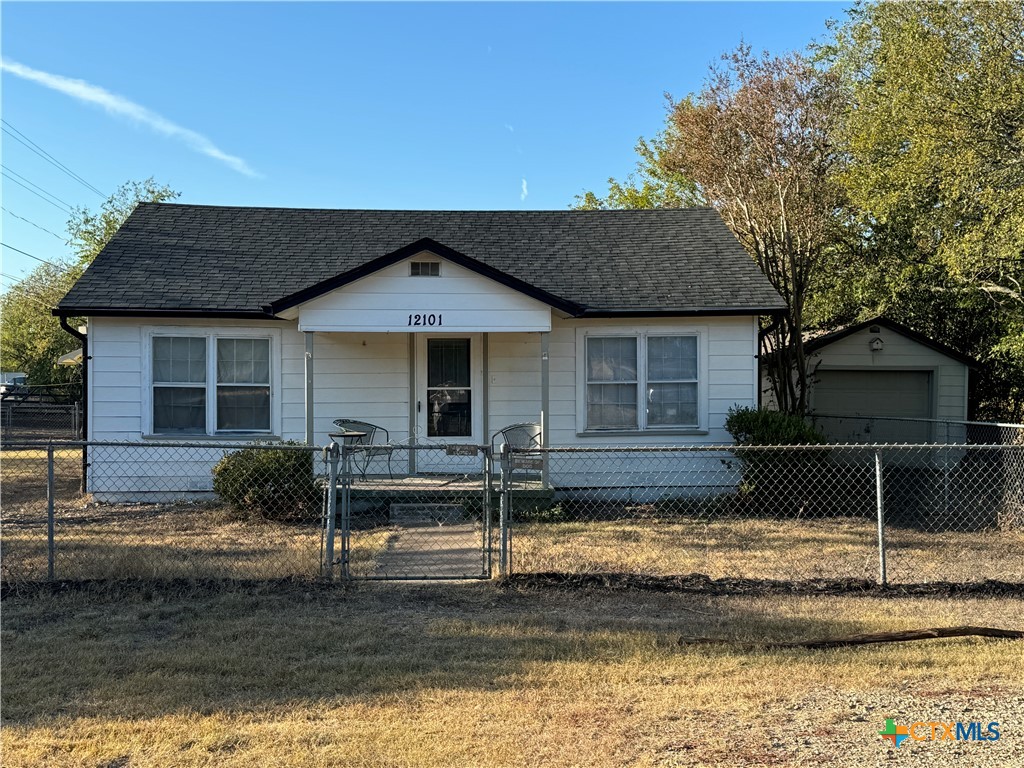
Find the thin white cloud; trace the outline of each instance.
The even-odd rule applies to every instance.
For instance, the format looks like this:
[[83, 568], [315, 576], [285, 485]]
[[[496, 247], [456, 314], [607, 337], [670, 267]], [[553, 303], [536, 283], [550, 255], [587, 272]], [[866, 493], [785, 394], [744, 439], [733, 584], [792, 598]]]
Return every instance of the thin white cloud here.
[[524, 178], [522, 178], [521, 183], [521, 190], [520, 197], [521, 201], [525, 201], [528, 196], [528, 189], [527, 180]]
[[507, 123], [503, 126], [511, 133], [514, 133], [514, 126], [511, 125]]
[[145, 125], [160, 134], [181, 141], [193, 150], [223, 163], [239, 173], [252, 177], [261, 176], [241, 158], [224, 152], [205, 136], [191, 129], [185, 128], [150, 110], [125, 98], [82, 80], [69, 78], [40, 71], [8, 59], [0, 58], [0, 70], [59, 92], [78, 100], [99, 106], [106, 110], [109, 114], [129, 119]]

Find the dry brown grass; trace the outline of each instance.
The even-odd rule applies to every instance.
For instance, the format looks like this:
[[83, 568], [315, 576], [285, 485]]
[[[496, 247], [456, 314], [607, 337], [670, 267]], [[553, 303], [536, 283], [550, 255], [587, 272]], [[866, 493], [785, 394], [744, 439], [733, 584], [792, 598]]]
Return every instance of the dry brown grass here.
[[176, 596], [123, 593], [117, 597], [70, 595], [7, 599], [3, 613], [4, 767], [19, 766], [470, 766], [871, 765], [906, 758], [938, 765], [954, 753], [949, 745], [910, 745], [895, 753], [876, 737], [885, 717], [999, 720], [1006, 722], [1002, 743], [969, 745], [996, 765], [1010, 765], [1021, 744], [1019, 689], [1023, 669], [1019, 650], [1006, 641], [959, 640], [824, 651], [743, 652], [727, 647], [680, 647], [679, 635], [715, 635], [747, 640], [965, 623], [1023, 626], [1018, 605], [1006, 600], [884, 600], [861, 598], [707, 598], [666, 594], [582, 592], [501, 592], [489, 584], [435, 586], [365, 585], [355, 590], [205, 593]]
[[[516, 524], [513, 541], [513, 564], [516, 572], [618, 572], [657, 575], [704, 573], [714, 578], [729, 577], [785, 579], [828, 578], [876, 578], [878, 573], [877, 528], [872, 520], [845, 518], [819, 520], [735, 519], [704, 520], [693, 518], [664, 520], [646, 519]], [[968, 581], [987, 579], [1024, 582], [1024, 531], [958, 532], [931, 533], [890, 527], [886, 529], [889, 580], [918, 583], [931, 580]]]

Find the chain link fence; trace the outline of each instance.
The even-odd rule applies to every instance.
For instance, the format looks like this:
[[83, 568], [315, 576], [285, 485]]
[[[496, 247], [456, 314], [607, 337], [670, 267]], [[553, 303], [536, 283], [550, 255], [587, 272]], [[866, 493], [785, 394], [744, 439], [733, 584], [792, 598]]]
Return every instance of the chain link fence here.
[[0, 404], [0, 438], [4, 445], [14, 442], [40, 442], [52, 439], [61, 440], [76, 440], [81, 437], [82, 419], [82, 410], [81, 403], [50, 403], [12, 398], [6, 398]]
[[429, 443], [421, 440], [408, 444], [342, 446], [338, 483], [338, 539], [340, 577], [352, 579], [408, 579], [488, 578], [491, 574], [492, 510], [497, 499], [493, 481], [490, 447], [472, 445]]
[[912, 418], [849, 416], [815, 414], [807, 417], [808, 422], [824, 434], [829, 443], [844, 444], [893, 444], [1024, 445], [1024, 425], [1003, 423], [968, 421], [958, 421]]
[[[823, 446], [555, 448], [508, 452], [502, 459], [502, 471], [513, 480], [506, 501], [511, 519], [506, 564], [510, 572], [574, 574], [604, 572], [665, 576], [700, 572], [713, 578], [794, 579], [871, 579], [886, 582], [961, 581], [995, 580], [1024, 582], [1024, 445], [827, 445]], [[546, 479], [548, 499], [525, 498], [515, 490], [515, 481]]]
[[0, 467], [2, 474], [2, 551], [0, 577], [6, 583], [46, 580], [187, 579], [224, 579], [257, 580], [315, 577], [321, 575], [326, 465], [322, 449], [285, 445], [158, 443], [133, 444], [68, 442], [47, 444], [5, 442]]
[[188, 579], [212, 580], [485, 578], [504, 573], [618, 573], [660, 576], [701, 573], [714, 578], [780, 579], [862, 579], [904, 583], [995, 580], [1024, 583], [1024, 445], [848, 445], [752, 447], [735, 446], [511, 449], [494, 456], [488, 446], [431, 444], [420, 440], [412, 444], [342, 445], [327, 449], [285, 444], [6, 442], [1, 458], [0, 579], [6, 584], [51, 580]]

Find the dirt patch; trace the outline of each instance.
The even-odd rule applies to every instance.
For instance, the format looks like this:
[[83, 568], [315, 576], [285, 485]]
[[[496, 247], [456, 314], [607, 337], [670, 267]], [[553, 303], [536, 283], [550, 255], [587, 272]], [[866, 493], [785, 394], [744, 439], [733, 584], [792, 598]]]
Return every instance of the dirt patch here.
[[505, 588], [525, 590], [538, 589], [593, 589], [691, 593], [716, 596], [735, 595], [752, 596], [785, 595], [815, 596], [820, 595], [904, 598], [909, 597], [1024, 597], [1024, 583], [989, 581], [960, 583], [946, 582], [932, 582], [920, 584], [892, 584], [883, 586], [866, 579], [832, 579], [786, 580], [730, 578], [713, 579], [703, 574], [656, 576], [620, 573], [564, 574], [558, 573], [512, 574], [498, 583]]

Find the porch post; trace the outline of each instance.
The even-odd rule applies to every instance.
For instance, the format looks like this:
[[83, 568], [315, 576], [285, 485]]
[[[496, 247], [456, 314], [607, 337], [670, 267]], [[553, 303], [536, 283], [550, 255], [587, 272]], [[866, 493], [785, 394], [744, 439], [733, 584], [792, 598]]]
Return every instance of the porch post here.
[[419, 404], [417, 400], [416, 375], [418, 362], [416, 358], [416, 339], [414, 333], [408, 333], [409, 389], [409, 419], [408, 423], [409, 443], [407, 470], [409, 475], [416, 475], [416, 452], [413, 447], [419, 442], [416, 432], [417, 428]]
[[314, 391], [313, 387], [314, 375], [314, 337], [312, 331], [304, 331], [305, 343], [304, 368], [305, 374], [305, 443], [309, 446], [314, 445], [314, 403], [313, 399]]
[[[547, 448], [550, 444], [550, 415], [549, 411], [550, 393], [550, 387], [549, 332], [542, 332], [540, 336], [541, 346], [541, 412], [540, 416], [541, 438], [542, 447]], [[549, 488], [549, 469], [548, 456], [546, 452], [543, 457], [542, 476], [542, 487], [545, 489]]]
[[481, 364], [482, 368], [482, 385], [481, 400], [483, 433], [481, 437], [481, 442], [486, 445], [490, 445], [489, 402], [489, 334], [485, 332], [482, 336], [481, 344], [482, 358]]

